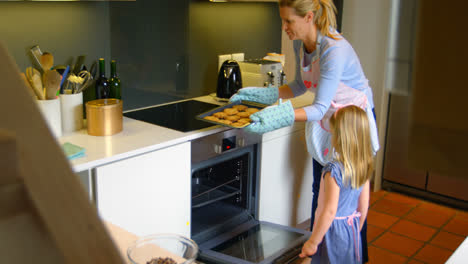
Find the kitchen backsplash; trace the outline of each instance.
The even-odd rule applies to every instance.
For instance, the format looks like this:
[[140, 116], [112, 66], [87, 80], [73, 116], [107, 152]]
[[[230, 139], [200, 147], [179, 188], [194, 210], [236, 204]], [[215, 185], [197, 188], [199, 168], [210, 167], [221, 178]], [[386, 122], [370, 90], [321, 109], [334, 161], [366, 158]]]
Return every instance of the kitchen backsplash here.
[[128, 110], [171, 101], [214, 93], [216, 89], [217, 55], [244, 52], [246, 59], [263, 57], [266, 52], [281, 52], [281, 22], [276, 3], [211, 3], [207, 1], [189, 0], [156, 1], [148, 0], [131, 2], [0, 2], [0, 33], [21, 71], [32, 64], [28, 51], [30, 47], [37, 44], [44, 51], [49, 51], [55, 55], [55, 64], [70, 64], [79, 55], [86, 54], [86, 66], [93, 60], [102, 57], [106, 59], [107, 72], [109, 75], [109, 62], [111, 58], [117, 60], [117, 70], [122, 82], [122, 96], [124, 103], [124, 110]]
[[87, 56], [85, 63], [90, 63], [91, 59], [101, 57], [110, 58], [110, 27], [108, 2], [0, 2], [0, 38], [5, 42], [10, 53], [16, 61], [21, 72], [33, 64], [28, 51], [33, 45], [38, 45], [43, 52], [47, 51], [53, 54], [56, 65], [72, 63], [76, 57], [83, 54]]

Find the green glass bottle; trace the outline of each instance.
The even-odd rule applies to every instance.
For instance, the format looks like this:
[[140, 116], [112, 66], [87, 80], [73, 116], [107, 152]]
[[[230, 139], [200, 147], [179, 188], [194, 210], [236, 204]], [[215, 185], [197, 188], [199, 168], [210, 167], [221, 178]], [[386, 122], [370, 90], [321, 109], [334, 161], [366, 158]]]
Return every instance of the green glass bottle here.
[[109, 84], [108, 80], [105, 76], [105, 62], [103, 58], [99, 58], [99, 76], [96, 81], [95, 88], [96, 95], [96, 99], [104, 99], [109, 98], [110, 94]]
[[[86, 118], [86, 103], [88, 102], [96, 99], [96, 95], [95, 78], [97, 78], [97, 76], [95, 74], [93, 77], [92, 75], [91, 85], [86, 88], [83, 92], [83, 116], [85, 120]], [[93, 60], [90, 71], [92, 71], [93, 67], [95, 70], [97, 65], [98, 65], [98, 61], [97, 60]]]
[[120, 80], [117, 75], [116, 68], [116, 61], [114, 60], [112, 60], [110, 65], [111, 67], [111, 75], [109, 80], [110, 90], [110, 98], [122, 99], [121, 98], [121, 84]]

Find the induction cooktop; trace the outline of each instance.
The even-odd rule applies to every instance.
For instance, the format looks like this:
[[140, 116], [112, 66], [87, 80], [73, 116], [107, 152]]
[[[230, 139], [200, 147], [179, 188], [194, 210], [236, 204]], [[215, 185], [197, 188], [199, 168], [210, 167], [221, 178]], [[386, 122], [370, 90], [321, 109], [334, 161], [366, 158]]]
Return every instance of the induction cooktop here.
[[187, 132], [201, 129], [213, 126], [213, 124], [196, 119], [196, 116], [219, 106], [219, 105], [193, 100], [188, 100], [179, 102], [136, 110], [123, 113], [124, 116], [141, 121], [183, 132]]

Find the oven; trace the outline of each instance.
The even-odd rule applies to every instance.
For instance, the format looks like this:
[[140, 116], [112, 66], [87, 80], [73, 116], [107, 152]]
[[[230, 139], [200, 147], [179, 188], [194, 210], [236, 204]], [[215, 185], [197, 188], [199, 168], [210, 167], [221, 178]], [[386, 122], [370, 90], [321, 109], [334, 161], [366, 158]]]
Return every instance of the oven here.
[[192, 173], [191, 200], [191, 238], [199, 244], [200, 252], [198, 261], [204, 263], [290, 263], [296, 261], [303, 244], [310, 235], [308, 231], [275, 224], [258, 220], [259, 174], [259, 148], [262, 136], [248, 133], [240, 129], [233, 129], [196, 139], [191, 142]]

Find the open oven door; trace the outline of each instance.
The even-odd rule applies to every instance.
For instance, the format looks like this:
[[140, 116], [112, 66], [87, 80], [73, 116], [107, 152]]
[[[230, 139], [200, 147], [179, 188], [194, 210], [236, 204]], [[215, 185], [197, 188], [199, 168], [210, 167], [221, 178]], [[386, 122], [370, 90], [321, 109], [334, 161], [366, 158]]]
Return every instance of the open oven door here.
[[209, 264], [246, 264], [291, 263], [296, 260], [301, 261], [298, 257], [301, 251], [303, 243], [309, 238], [311, 233], [304, 230], [258, 220], [259, 166], [259, 157], [258, 153], [261, 140], [257, 135], [248, 134], [239, 129], [235, 129], [214, 134], [192, 141], [192, 186], [191, 237], [199, 246], [198, 262]]
[[199, 259], [203, 262], [210, 263], [254, 264], [281, 263], [291, 263], [297, 260], [302, 248], [303, 243], [309, 238], [311, 233], [305, 230], [280, 225], [256, 220], [252, 220], [241, 225], [229, 232], [224, 233], [199, 245], [200, 251], [200, 255]]

